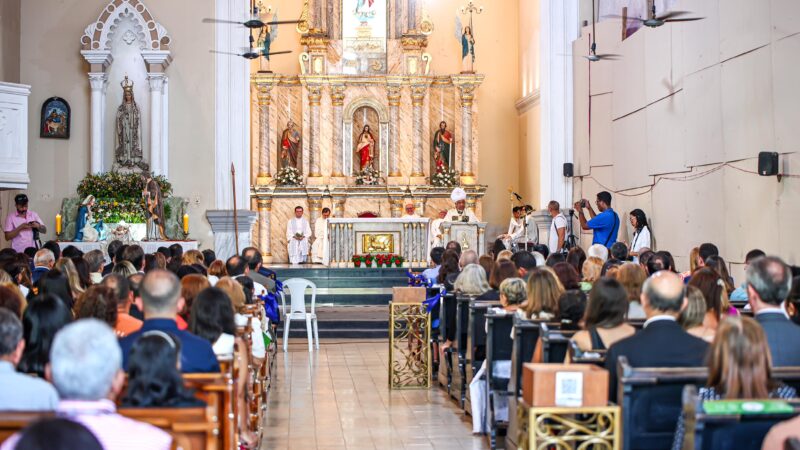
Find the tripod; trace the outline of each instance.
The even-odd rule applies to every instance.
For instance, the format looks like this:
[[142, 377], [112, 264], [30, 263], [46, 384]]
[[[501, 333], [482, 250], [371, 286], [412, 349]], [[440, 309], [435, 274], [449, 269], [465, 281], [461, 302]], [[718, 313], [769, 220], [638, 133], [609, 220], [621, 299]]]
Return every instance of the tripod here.
[[564, 241], [562, 251], [566, 252], [570, 249], [577, 246], [577, 238], [574, 234], [573, 229], [574, 213], [574, 209], [569, 209], [568, 212], [569, 217], [568, 224], [568, 234]]

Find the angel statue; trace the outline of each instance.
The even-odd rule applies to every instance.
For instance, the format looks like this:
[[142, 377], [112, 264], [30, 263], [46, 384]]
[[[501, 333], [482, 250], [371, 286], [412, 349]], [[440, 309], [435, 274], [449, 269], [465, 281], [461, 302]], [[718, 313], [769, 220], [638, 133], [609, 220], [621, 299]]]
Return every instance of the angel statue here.
[[144, 188], [142, 194], [145, 202], [146, 230], [146, 240], [150, 241], [167, 240], [164, 230], [164, 226], [166, 219], [164, 215], [163, 200], [160, 187], [157, 181], [149, 175], [144, 181]]
[[134, 84], [126, 75], [124, 79], [121, 83], [123, 90], [123, 102], [118, 108], [116, 115], [116, 126], [117, 146], [115, 152], [115, 165], [121, 167], [130, 168], [137, 167], [145, 169], [147, 165], [142, 161], [143, 155], [141, 143], [141, 132], [140, 111], [138, 106], [135, 101], [133, 89]]
[[102, 229], [103, 225], [102, 221], [95, 223], [92, 217], [92, 208], [95, 203], [95, 197], [89, 194], [83, 201], [80, 206], [76, 217], [76, 224], [75, 228], [76, 232], [74, 241], [79, 242], [97, 242], [100, 237], [100, 230]]
[[463, 27], [459, 16], [456, 16], [455, 37], [461, 42], [462, 52], [462, 64], [465, 58], [470, 57], [469, 62], [468, 70], [463, 70], [462, 73], [474, 73], [475, 53], [475, 40], [473, 35], [472, 26]]
[[[265, 25], [260, 30], [257, 42], [258, 48], [261, 54], [259, 61], [260, 68], [259, 69], [260, 72], [271, 72], [270, 67], [270, 50], [272, 43], [274, 43], [278, 36], [278, 25], [270, 25], [272, 26]], [[270, 22], [274, 22], [278, 21], [277, 10], [270, 21]]]

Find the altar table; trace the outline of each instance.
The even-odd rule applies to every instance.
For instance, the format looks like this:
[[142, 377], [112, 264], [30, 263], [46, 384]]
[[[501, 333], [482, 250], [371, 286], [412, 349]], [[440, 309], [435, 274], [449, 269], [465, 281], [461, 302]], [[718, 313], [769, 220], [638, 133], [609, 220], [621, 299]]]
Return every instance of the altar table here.
[[393, 254], [400, 255], [405, 259], [403, 267], [417, 267], [426, 266], [429, 252], [429, 225], [430, 219], [426, 218], [405, 219], [401, 218], [330, 218], [328, 222], [328, 250], [325, 254], [326, 258], [323, 263], [332, 267], [354, 267], [352, 260], [353, 255], [360, 254]]

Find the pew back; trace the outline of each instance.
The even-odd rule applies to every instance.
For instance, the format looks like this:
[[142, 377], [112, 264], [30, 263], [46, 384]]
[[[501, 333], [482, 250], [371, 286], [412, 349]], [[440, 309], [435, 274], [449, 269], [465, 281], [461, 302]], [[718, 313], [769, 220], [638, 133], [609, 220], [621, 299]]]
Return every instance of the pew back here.
[[497, 439], [507, 427], [507, 421], [500, 422], [496, 417], [493, 395], [505, 398], [508, 397], [508, 390], [509, 378], [497, 376], [495, 369], [496, 364], [502, 362], [506, 363], [510, 366], [513, 342], [511, 335], [513, 324], [514, 314], [488, 312], [486, 316], [487, 329], [486, 344], [486, 393], [485, 398], [487, 403], [486, 410], [489, 416], [490, 434], [490, 444], [493, 450], [497, 447]]
[[567, 355], [571, 339], [578, 330], [569, 330], [553, 329], [548, 323], [541, 323], [542, 356], [543, 363], [563, 363]]

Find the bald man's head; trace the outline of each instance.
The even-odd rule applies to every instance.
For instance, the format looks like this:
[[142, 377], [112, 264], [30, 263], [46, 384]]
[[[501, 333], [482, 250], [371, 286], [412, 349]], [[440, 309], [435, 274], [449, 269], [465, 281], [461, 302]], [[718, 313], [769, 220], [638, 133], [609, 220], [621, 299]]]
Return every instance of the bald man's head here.
[[651, 312], [672, 313], [676, 314], [680, 312], [684, 301], [684, 286], [683, 282], [679, 276], [673, 272], [664, 270], [657, 272], [647, 279], [643, 286], [642, 299], [642, 304], [648, 308]]
[[144, 311], [146, 318], [151, 318], [155, 316], [174, 316], [178, 311], [178, 303], [180, 296], [180, 283], [176, 276], [171, 272], [160, 269], [156, 269], [147, 273], [141, 283], [140, 291], [144, 305]]

